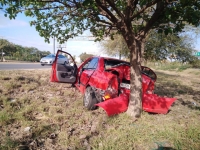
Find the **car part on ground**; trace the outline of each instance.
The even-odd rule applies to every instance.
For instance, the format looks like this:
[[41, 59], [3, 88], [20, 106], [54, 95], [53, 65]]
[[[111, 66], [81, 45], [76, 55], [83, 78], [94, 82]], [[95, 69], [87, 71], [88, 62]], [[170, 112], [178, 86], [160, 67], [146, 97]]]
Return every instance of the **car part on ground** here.
[[[168, 113], [168, 111], [173, 102], [177, 99], [175, 98], [173, 98], [161, 97], [155, 94], [143, 94], [142, 103], [142, 109], [147, 112], [153, 113], [157, 113], [164, 114]], [[96, 104], [96, 106], [98, 106], [104, 109], [106, 112], [108, 116], [112, 116], [126, 111], [128, 108], [129, 98], [129, 94], [127, 93], [123, 94], [122, 94], [118, 97]]]
[[106, 112], [108, 116], [112, 116], [126, 111], [128, 107], [129, 98], [128, 94], [124, 93], [125, 94], [120, 94], [118, 97], [104, 101], [100, 103], [96, 104], [96, 106], [98, 106], [104, 109]]

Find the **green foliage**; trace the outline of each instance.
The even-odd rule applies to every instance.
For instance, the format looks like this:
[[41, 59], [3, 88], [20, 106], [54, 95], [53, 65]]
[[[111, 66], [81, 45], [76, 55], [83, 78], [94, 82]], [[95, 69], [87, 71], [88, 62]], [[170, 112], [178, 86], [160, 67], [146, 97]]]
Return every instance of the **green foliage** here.
[[159, 68], [162, 70], [178, 70], [180, 66], [181, 68], [183, 65], [181, 63], [177, 62], [173, 62], [171, 63], [166, 63], [162, 64]]
[[190, 61], [191, 66], [194, 68], [200, 68], [200, 59], [195, 59], [192, 61]]
[[[14, 19], [19, 12], [24, 12], [26, 16], [32, 17], [36, 18], [30, 24], [35, 26], [40, 35], [44, 37], [46, 41], [49, 41], [49, 37], [56, 36], [61, 43], [68, 39], [83, 33], [83, 31], [89, 29], [97, 39], [95, 40], [99, 40], [103, 38], [105, 34], [110, 34], [111, 29], [118, 29], [120, 33], [125, 35], [124, 31], [128, 33], [136, 35], [140, 35], [141, 31], [144, 31], [145, 35], [151, 29], [159, 28], [158, 32], [169, 34], [176, 32], [180, 32], [184, 27], [187, 23], [195, 25], [199, 25], [200, 11], [200, 4], [196, 0], [172, 1], [149, 1], [145, 0], [129, 3], [122, 0], [118, 0], [114, 3], [107, 1], [93, 1], [87, 0], [81, 1], [77, 0], [73, 1], [65, 1], [57, 0], [59, 1], [29, 0], [20, 1], [10, 0], [5, 0], [0, 2], [0, 6], [2, 6], [6, 13], [5, 16], [9, 16], [10, 19]], [[130, 27], [131, 23], [133, 28], [128, 30], [124, 30], [124, 26]]]
[[152, 30], [154, 31], [151, 31], [147, 38], [145, 43], [145, 47], [144, 58], [151, 61], [154, 60], [161, 60], [169, 58], [169, 59], [173, 60], [177, 60], [183, 63], [185, 62], [189, 62], [195, 59], [193, 55], [194, 50], [191, 48], [192, 39], [185, 35], [186, 36], [184, 36], [180, 34], [170, 34], [166, 35], [162, 33], [158, 33], [156, 30]]
[[2, 51], [6, 54], [4, 54], [6, 60], [9, 59], [7, 60], [12, 60], [29, 61], [40, 61], [41, 57], [45, 56], [51, 53], [48, 51], [41, 51], [34, 47], [24, 47], [20, 45], [17, 45], [8, 41], [9, 40], [1, 39], [0, 40], [0, 51], [4, 50]]
[[178, 69], [178, 71], [182, 71], [187, 69], [192, 67], [189, 65], [181, 65]]
[[79, 55], [81, 62], [83, 62], [90, 57], [94, 56], [92, 55], [94, 54], [88, 54], [85, 52], [81, 54], [80, 53], [80, 57]]
[[[161, 60], [168, 58], [172, 60], [177, 60], [183, 63], [186, 62], [192, 62], [195, 58], [193, 55], [194, 50], [191, 47], [192, 39], [185, 35], [186, 36], [175, 34], [170, 34], [166, 35], [162, 33], [158, 33], [156, 30], [152, 30], [146, 39], [145, 43], [145, 47], [144, 58], [146, 61]], [[124, 40], [121, 35], [115, 35], [113, 40], [109, 39], [102, 42], [101, 43], [102, 48], [106, 54], [110, 55], [111, 56], [117, 56], [121, 54], [124, 57], [128, 59], [130, 55], [130, 52]]]
[[183, 71], [189, 68], [200, 68], [200, 59], [199, 61], [195, 61], [195, 64], [194, 62], [192, 63], [184, 63], [184, 64], [177, 61], [171, 62], [162, 62], [158, 61], [154, 62], [149, 62], [147, 63], [150, 67], [161, 70], [178, 71]]
[[8, 41], [9, 40], [2, 39], [0, 39], [0, 50], [12, 45], [13, 44]]
[[0, 114], [0, 119], [1, 125], [5, 125], [9, 124], [10, 121], [12, 117], [10, 113], [3, 111], [1, 111]]

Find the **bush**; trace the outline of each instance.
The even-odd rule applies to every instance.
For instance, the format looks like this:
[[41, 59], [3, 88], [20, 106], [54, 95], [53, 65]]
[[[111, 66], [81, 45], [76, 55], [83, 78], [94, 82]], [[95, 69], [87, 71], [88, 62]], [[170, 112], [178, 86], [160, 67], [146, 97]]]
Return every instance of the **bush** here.
[[192, 68], [200, 68], [200, 60], [199, 59], [195, 59], [197, 60], [193, 60], [192, 62], [190, 62]]

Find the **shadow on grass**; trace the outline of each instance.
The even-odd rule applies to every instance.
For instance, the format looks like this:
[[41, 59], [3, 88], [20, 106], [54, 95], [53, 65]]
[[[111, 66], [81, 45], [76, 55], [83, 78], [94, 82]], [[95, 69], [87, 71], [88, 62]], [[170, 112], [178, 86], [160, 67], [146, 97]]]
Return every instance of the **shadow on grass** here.
[[[155, 93], [159, 95], [160, 96], [174, 97], [182, 95], [185, 96], [190, 95], [192, 98], [192, 102], [187, 99], [179, 98], [178, 100], [182, 105], [187, 106], [192, 109], [200, 110], [200, 105], [199, 107], [197, 103], [200, 103], [200, 90], [193, 90], [193, 88], [187, 85], [183, 85], [175, 79], [179, 77], [179, 75], [171, 75], [159, 72], [159, 73], [156, 74], [161, 78], [156, 82], [155, 87]], [[184, 83], [184, 78], [183, 81]]]

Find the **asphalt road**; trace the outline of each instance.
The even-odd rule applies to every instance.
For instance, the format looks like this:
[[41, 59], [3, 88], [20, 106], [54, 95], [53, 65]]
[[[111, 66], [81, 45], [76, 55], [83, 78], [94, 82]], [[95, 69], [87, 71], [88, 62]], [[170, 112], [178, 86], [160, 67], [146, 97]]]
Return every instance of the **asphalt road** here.
[[32, 69], [51, 69], [51, 65], [49, 65], [41, 66], [40, 63], [21, 63], [11, 62], [13, 63], [9, 62], [0, 62], [0, 70], [17, 70]]

